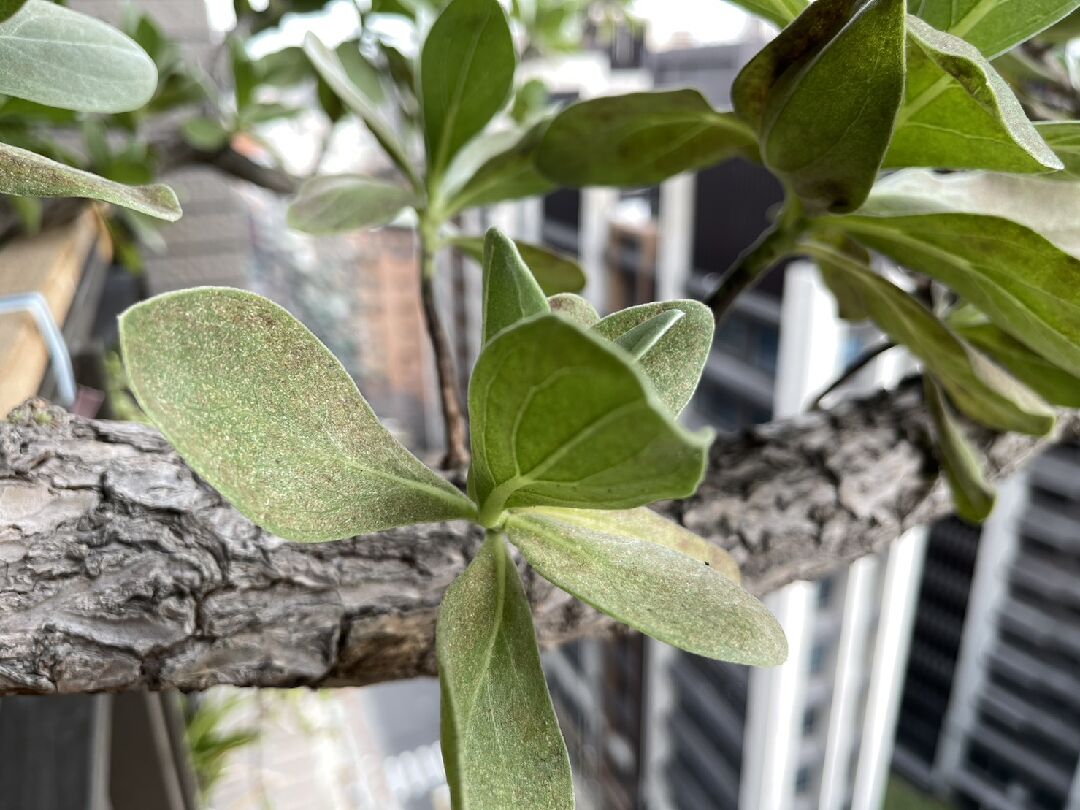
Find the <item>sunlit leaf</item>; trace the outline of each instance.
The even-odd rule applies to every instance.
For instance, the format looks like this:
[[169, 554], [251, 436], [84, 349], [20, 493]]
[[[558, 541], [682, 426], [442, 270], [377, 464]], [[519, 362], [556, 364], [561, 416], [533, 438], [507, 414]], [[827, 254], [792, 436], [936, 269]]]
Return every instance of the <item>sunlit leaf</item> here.
[[810, 208], [845, 212], [859, 206], [870, 192], [886, 151], [903, 94], [905, 65], [905, 0], [817, 0], [745, 67], [734, 81], [733, 98], [736, 112], [758, 132], [765, 164], [784, 179]]
[[329, 175], [312, 178], [304, 183], [288, 210], [288, 223], [291, 228], [311, 234], [331, 234], [384, 225], [394, 220], [403, 209], [418, 204], [416, 193], [403, 186], [354, 175]]
[[470, 492], [481, 507], [481, 520], [493, 525], [504, 509], [532, 505], [608, 508], [625, 508], [692, 494], [704, 473], [710, 432], [691, 433], [679, 427], [630, 357], [610, 342], [555, 314], [531, 318], [501, 333], [484, 348], [474, 370], [469, 393], [473, 456], [469, 480]]
[[910, 10], [935, 28], [958, 36], [973, 44], [985, 55], [992, 58], [1023, 42], [1067, 16], [1080, 6], [1080, 0], [1023, 0], [1019, 2], [996, 0], [909, 0]]
[[101, 200], [169, 221], [176, 221], [182, 213], [174, 191], [165, 185], [127, 186], [63, 164], [30, 151], [0, 142], [0, 193], [31, 197], [78, 197]]
[[945, 400], [944, 394], [937, 382], [931, 377], [926, 377], [924, 381], [927, 403], [936, 433], [936, 449], [944, 474], [952, 492], [956, 512], [963, 518], [974, 523], [981, 523], [987, 518], [993, 509], [995, 498], [993, 489], [987, 480], [978, 453], [967, 438]]
[[675, 312], [681, 313], [683, 317], [674, 322], [643, 352], [631, 352], [672, 415], [678, 415], [689, 401], [696, 389], [711, 348], [715, 321], [710, 309], [699, 302], [687, 300], [647, 304], [622, 310], [602, 319], [593, 329], [607, 339], [619, 342], [633, 331], [649, 324], [659, 315]]
[[574, 794], [570, 763], [547, 688], [539, 656], [530, 607], [516, 569], [499, 534], [491, 533], [477, 557], [446, 592], [439, 614], [436, 641], [441, 691], [441, 739], [446, 776], [455, 810], [499, 810], [503, 808], [528, 808], [532, 810], [574, 810]]
[[534, 569], [555, 584], [612, 617], [666, 643], [709, 658], [759, 666], [773, 666], [784, 662], [788, 652], [783, 631], [766, 607], [739, 586], [736, 581], [699, 560], [639, 536], [640, 526], [623, 527], [624, 514], [579, 510], [536, 508], [513, 512], [507, 520], [506, 529], [512, 542], [520, 549]]
[[[490, 205], [500, 202], [541, 195], [555, 189], [555, 184], [540, 173], [536, 163], [536, 156], [543, 134], [549, 124], [545, 121], [532, 127], [524, 133], [515, 133], [506, 146], [493, 153], [472, 172], [467, 180], [452, 196], [447, 205], [448, 210], [453, 213], [467, 208]], [[475, 143], [488, 140], [490, 136], [486, 136]], [[464, 155], [467, 147], [458, 156]]]
[[99, 20], [44, 0], [29, 0], [16, 13], [0, 23], [0, 94], [10, 95], [52, 106], [88, 112], [114, 113], [137, 109], [151, 100], [157, 86], [157, 69], [150, 57], [130, 38]]
[[252, 521], [287, 539], [311, 541], [330, 540], [413, 523], [472, 517], [473, 506], [453, 487], [417, 460], [382, 426], [341, 364], [306, 328], [276, 304], [252, 293], [222, 288], [200, 288], [158, 296], [129, 309], [120, 318], [120, 339], [130, 384], [141, 407], [194, 469]]
[[507, 101], [511, 92], [516, 64], [516, 55], [506, 16], [497, 0], [453, 0], [442, 12], [428, 34], [421, 55], [420, 83], [429, 171], [435, 177], [439, 177], [459, 149], [482, 130]]
[[1010, 88], [978, 50], [962, 39], [937, 31], [916, 17], [910, 17], [908, 27], [906, 98], [897, 118], [895, 131], [884, 165], [888, 167], [922, 166], [957, 169], [974, 168], [1006, 172], [1044, 172], [1062, 168], [1062, 163], [1038, 133]]
[[737, 155], [757, 155], [757, 145], [752, 131], [730, 113], [717, 112], [697, 90], [642, 92], [587, 100], [572, 105], [560, 113], [546, 130], [537, 155], [538, 168], [547, 177], [563, 186], [651, 186], [679, 173], [703, 168]]

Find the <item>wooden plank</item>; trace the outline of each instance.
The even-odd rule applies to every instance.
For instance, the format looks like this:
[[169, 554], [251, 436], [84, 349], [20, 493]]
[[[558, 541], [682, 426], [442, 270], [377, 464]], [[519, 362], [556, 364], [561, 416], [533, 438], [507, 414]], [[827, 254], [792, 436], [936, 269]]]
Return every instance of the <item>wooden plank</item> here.
[[[98, 239], [98, 227], [94, 213], [88, 211], [72, 224], [14, 240], [0, 250], [0, 296], [37, 291], [44, 296], [58, 325], [63, 324], [78, 286], [86, 260]], [[28, 313], [9, 313], [0, 315], [0, 417], [37, 392], [48, 366], [48, 352], [33, 319]]]

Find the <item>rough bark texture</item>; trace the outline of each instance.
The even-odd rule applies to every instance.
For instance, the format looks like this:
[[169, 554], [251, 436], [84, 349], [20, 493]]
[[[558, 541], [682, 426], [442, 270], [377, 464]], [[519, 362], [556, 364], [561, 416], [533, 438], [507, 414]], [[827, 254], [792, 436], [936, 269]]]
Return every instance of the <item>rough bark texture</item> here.
[[[0, 693], [44, 693], [174, 687], [193, 690], [219, 683], [271, 686], [361, 684], [434, 673], [433, 627], [442, 592], [472, 556], [481, 536], [464, 525], [446, 524], [395, 530], [353, 540], [313, 545], [292, 544], [266, 534], [241, 516], [186, 467], [155, 431], [141, 425], [80, 420], [38, 402], [19, 408], [0, 428]], [[660, 508], [738, 556], [749, 588], [761, 594], [797, 578], [810, 578], [891, 542], [906, 529], [949, 511], [929, 450], [917, 385], [716, 441], [706, 482], [694, 498]], [[526, 575], [542, 645], [609, 631], [612, 623], [531, 574]], [[1030, 439], [979, 434], [996, 476], [1015, 468], [1042, 444]], [[1080, 418], [1072, 414], [1062, 419], [1063, 436], [1080, 437]]]

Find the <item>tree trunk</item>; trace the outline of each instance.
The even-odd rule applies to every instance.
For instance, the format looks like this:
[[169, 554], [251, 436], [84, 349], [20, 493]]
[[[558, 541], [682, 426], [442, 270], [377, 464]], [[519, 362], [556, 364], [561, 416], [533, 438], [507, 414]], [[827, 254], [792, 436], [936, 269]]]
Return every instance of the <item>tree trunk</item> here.
[[[115, 691], [145, 687], [199, 689], [220, 683], [267, 686], [364, 684], [435, 673], [434, 624], [442, 593], [475, 553], [482, 534], [460, 523], [410, 527], [339, 542], [306, 545], [286, 542], [256, 528], [189, 470], [155, 430], [139, 424], [82, 420], [38, 401], [19, 408], [0, 427], [0, 694]], [[909, 382], [896, 391], [842, 404], [837, 408], [716, 440], [705, 484], [694, 498], [658, 507], [737, 556], [749, 589], [760, 594], [798, 578], [811, 578], [890, 543], [906, 529], [948, 513], [949, 498], [938, 481], [917, 386]], [[546, 646], [610, 631], [613, 623], [526, 571], [539, 639]], [[1044, 444], [1038, 440], [973, 431], [997, 477], [1013, 470]], [[1080, 416], [1062, 414], [1061, 436], [1080, 437]]]

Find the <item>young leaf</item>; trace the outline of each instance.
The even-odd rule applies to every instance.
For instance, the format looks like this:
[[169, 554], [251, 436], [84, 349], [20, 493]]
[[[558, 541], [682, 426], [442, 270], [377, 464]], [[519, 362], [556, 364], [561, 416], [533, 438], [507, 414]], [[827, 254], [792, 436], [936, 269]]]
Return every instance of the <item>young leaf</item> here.
[[439, 16], [426, 38], [421, 56], [420, 86], [430, 175], [438, 178], [460, 148], [481, 131], [506, 102], [511, 92], [516, 64], [516, 53], [506, 17], [497, 0], [453, 0]]
[[329, 175], [315, 177], [305, 181], [288, 210], [288, 226], [308, 234], [331, 234], [384, 225], [395, 219], [404, 208], [419, 204], [416, 194], [408, 188], [394, 184], [354, 175]]
[[[584, 273], [580, 266], [572, 259], [542, 246], [515, 240], [515, 244], [520, 255], [540, 286], [546, 296], [567, 292], [577, 292], [584, 288], [586, 281]], [[483, 262], [484, 240], [479, 237], [470, 237], [458, 236], [448, 241], [479, 262]]]
[[77, 197], [101, 200], [169, 221], [175, 221], [180, 218], [182, 212], [174, 191], [165, 185], [127, 186], [63, 164], [30, 151], [0, 142], [0, 193], [29, 197]]
[[552, 311], [560, 314], [582, 327], [587, 329], [597, 324], [600, 320], [599, 314], [593, 305], [588, 301], [580, 296], [570, 293], [560, 293], [549, 297], [548, 302]]
[[534, 507], [515, 513], [526, 517], [531, 515], [542, 516], [589, 531], [604, 533], [616, 533], [621, 536], [666, 547], [706, 565], [738, 584], [741, 579], [740, 570], [733, 557], [720, 547], [707, 541], [676, 523], [663, 517], [648, 507], [640, 507], [628, 510], [600, 510], [551, 507]]
[[887, 187], [857, 214], [831, 219], [853, 237], [908, 267], [935, 277], [983, 311], [992, 321], [1055, 364], [1075, 374], [1080, 374], [1080, 289], [1075, 282], [1080, 275], [1080, 261], [1031, 228], [997, 216], [960, 213], [920, 213], [933, 203], [920, 197], [889, 194]]
[[287, 539], [311, 541], [331, 540], [412, 523], [474, 517], [473, 507], [460, 493], [409, 453], [381, 424], [337, 359], [301, 324], [274, 303], [252, 293], [224, 288], [201, 288], [162, 295], [132, 307], [120, 317], [120, 340], [131, 386], [139, 404], [191, 466], [255, 523]]
[[805, 8], [808, 0], [731, 0], [737, 5], [742, 7], [746, 10], [771, 22], [781, 29], [791, 23]]
[[904, 103], [898, 115], [893, 139], [885, 159], [885, 167], [925, 166], [956, 169], [975, 168], [1006, 172], [1044, 172], [1062, 168], [1062, 163], [1038, 133], [1008, 85], [977, 49], [963, 40], [932, 28], [917, 17], [909, 17], [907, 47], [907, 80]]
[[387, 154], [417, 188], [421, 184], [405, 149], [389, 125], [377, 111], [376, 107], [360, 90], [350, 77], [337, 54], [328, 48], [313, 34], [308, 34], [304, 42], [304, 50], [316, 71], [335, 93], [363, 122]]
[[484, 348], [474, 370], [469, 393], [473, 456], [469, 480], [470, 493], [481, 507], [481, 522], [494, 526], [506, 508], [539, 505], [603, 508], [625, 508], [692, 494], [703, 476], [711, 433], [690, 433], [678, 426], [629, 356], [615, 345], [554, 314], [529, 319], [503, 332]]
[[754, 133], [732, 114], [717, 112], [697, 90], [685, 90], [642, 92], [587, 100], [572, 105], [559, 113], [544, 134], [537, 155], [537, 165], [544, 175], [559, 184], [572, 187], [595, 186], [651, 186], [679, 173], [699, 169], [738, 155], [758, 156]]
[[1080, 0], [1024, 0], [1020, 2], [1003, 2], [999, 0], [910, 0], [911, 12], [936, 28], [967, 40], [989, 58], [997, 56], [1028, 39], [1069, 15], [1073, 11], [1080, 7]]
[[884, 157], [904, 90], [905, 56], [905, 0], [817, 0], [742, 70], [733, 87], [734, 110], [759, 132], [764, 162], [793, 188], [812, 210], [848, 211], [858, 207], [868, 196]]
[[1080, 122], [1074, 121], [1053, 122], [1039, 122], [1035, 124], [1036, 130], [1062, 162], [1064, 167], [1063, 171], [1072, 179], [1080, 179]]
[[937, 453], [944, 473], [952, 492], [956, 512], [963, 518], [973, 523], [982, 523], [992, 511], [995, 499], [994, 491], [986, 478], [977, 452], [967, 439], [945, 400], [944, 394], [936, 381], [928, 375], [924, 380], [924, 388], [929, 411], [935, 428]]
[[446, 773], [454, 810], [502, 810], [507, 807], [534, 810], [574, 810], [573, 785], [569, 759], [549, 695], [538, 652], [529, 602], [501, 535], [491, 532], [477, 557], [447, 591], [439, 613], [436, 642], [442, 700], [441, 740]]
[[130, 38], [99, 20], [44, 0], [29, 0], [15, 14], [0, 23], [0, 93], [26, 99], [50, 106], [87, 112], [114, 113], [137, 109], [149, 101], [157, 88], [157, 69], [150, 57]]
[[776, 666], [787, 658], [787, 647], [783, 630], [765, 606], [741, 588], [735, 581], [698, 560], [660, 544], [641, 539], [634, 527], [624, 531], [620, 513], [538, 508], [511, 513], [506, 525], [507, 534], [533, 567], [547, 579], [606, 614], [661, 641], [702, 656], [754, 666]]
[[614, 342], [632, 356], [635, 360], [639, 360], [650, 352], [672, 329], [685, 315], [681, 310], [668, 310], [653, 316], [615, 338]]
[[[687, 404], [696, 389], [711, 348], [715, 321], [710, 309], [699, 302], [687, 300], [647, 304], [622, 310], [602, 319], [593, 330], [608, 339], [619, 343], [636, 358], [637, 364], [649, 379], [670, 413], [676, 417]], [[684, 317], [672, 323], [645, 351], [639, 353], [622, 343], [627, 335], [651, 323], [660, 315], [673, 312], [683, 313]]]
[[887, 280], [832, 251], [822, 251], [826, 257], [832, 257], [836, 272], [842, 273], [847, 291], [859, 299], [859, 305], [893, 341], [906, 345], [946, 387], [959, 408], [973, 419], [996, 429], [1044, 436], [1053, 428], [1054, 412], [1032, 392], [963, 342], [925, 306]]
[[1050, 403], [1068, 408], [1080, 408], [1080, 378], [1054, 365], [1020, 342], [989, 322], [953, 326], [954, 330], [965, 340], [990, 357]]
[[500, 332], [516, 323], [532, 316], [547, 313], [550, 309], [543, 291], [523, 261], [513, 241], [493, 227], [488, 232], [484, 243], [483, 270], [483, 322], [482, 327], [483, 343], [488, 343]]
[[555, 188], [555, 184], [541, 174], [536, 164], [536, 155], [543, 135], [549, 122], [544, 121], [535, 125], [524, 133], [514, 138], [511, 144], [489, 157], [452, 196], [446, 208], [452, 214], [467, 208], [490, 205], [500, 202], [545, 194]]

